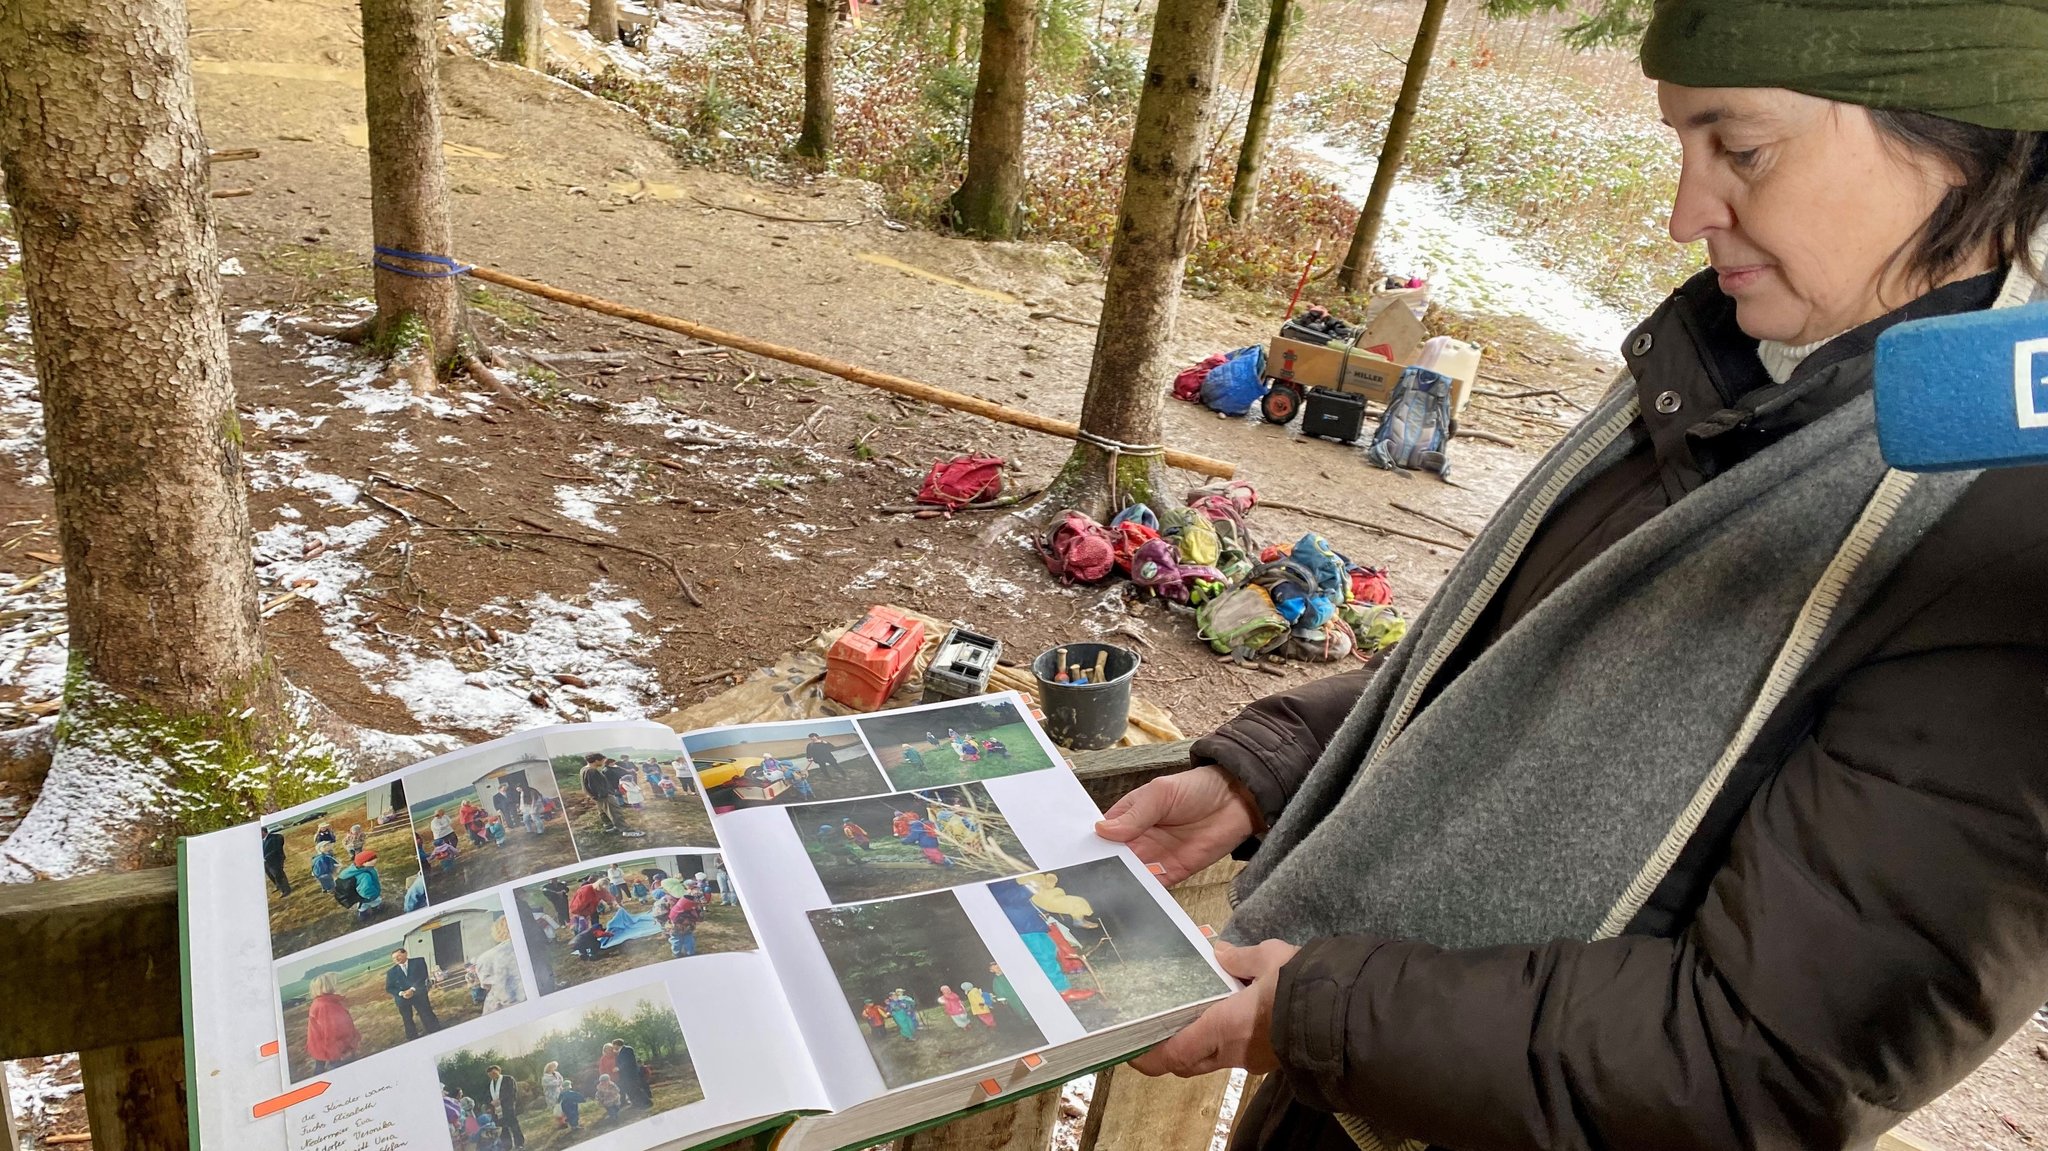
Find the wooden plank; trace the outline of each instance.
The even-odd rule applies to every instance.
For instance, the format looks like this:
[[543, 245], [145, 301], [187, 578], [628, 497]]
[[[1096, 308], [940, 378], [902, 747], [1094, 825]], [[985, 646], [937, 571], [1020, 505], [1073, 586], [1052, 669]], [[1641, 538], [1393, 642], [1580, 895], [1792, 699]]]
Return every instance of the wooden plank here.
[[1895, 1129], [1880, 1136], [1875, 1145], [1875, 1151], [1941, 1151], [1936, 1145], [1898, 1129]]
[[184, 1151], [188, 1146], [184, 1049], [181, 1039], [169, 1038], [128, 1045], [90, 1049], [80, 1052], [83, 1092], [94, 1151]]
[[1192, 739], [1171, 742], [1112, 748], [1099, 751], [1074, 753], [1073, 759], [1075, 774], [1098, 805], [1105, 810], [1124, 794], [1150, 780], [1188, 767]]
[[[1122, 1067], [1100, 1076], [1078, 1151], [1202, 1151], [1212, 1141], [1231, 1072], [1227, 1069], [1191, 1079], [1169, 1077], [1149, 1078]], [[1243, 864], [1227, 858], [1202, 870], [1172, 889], [1176, 900], [1198, 924], [1220, 925], [1229, 916], [1228, 887]]]
[[33, 1009], [0, 1012], [0, 1060], [139, 1044], [182, 1035], [181, 971], [175, 870], [164, 868], [0, 887], [0, 983], [15, 1004], [34, 1004]]
[[905, 1136], [898, 1144], [900, 1151], [1045, 1151], [1058, 1118], [1061, 1090], [1051, 1088], [1026, 1097], [1010, 1105], [991, 1108], [949, 1123]]

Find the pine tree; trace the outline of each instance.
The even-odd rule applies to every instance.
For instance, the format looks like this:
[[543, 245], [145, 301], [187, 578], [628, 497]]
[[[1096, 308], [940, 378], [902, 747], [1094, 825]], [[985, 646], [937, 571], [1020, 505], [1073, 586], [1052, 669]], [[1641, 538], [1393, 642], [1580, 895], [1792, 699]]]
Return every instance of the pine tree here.
[[543, 6], [540, 0], [505, 0], [499, 58], [531, 69], [539, 69], [543, 62]]
[[1029, 78], [1038, 16], [1036, 0], [983, 0], [983, 19], [979, 65], [968, 135], [968, 153], [964, 180], [949, 202], [952, 224], [960, 232], [983, 239], [1012, 239], [1017, 235], [1024, 184], [1023, 152]]
[[1084, 440], [1078, 444], [1040, 506], [1101, 511], [1113, 503], [1152, 499], [1161, 479], [1157, 454], [1127, 454], [1123, 448], [1149, 449], [1158, 445], [1169, 346], [1174, 331], [1187, 254], [1198, 219], [1204, 149], [1211, 127], [1231, 0], [1161, 0], [1153, 29], [1144, 88], [1138, 104], [1093, 359], [1079, 423], [1084, 435], [1121, 446], [1114, 450]]
[[359, 334], [391, 356], [397, 372], [408, 377], [418, 393], [432, 391], [437, 377], [463, 364], [471, 351], [457, 278], [448, 266], [418, 256], [452, 258], [452, 234], [447, 211], [448, 188], [438, 94], [436, 12], [435, 0], [361, 0], [373, 239], [378, 249], [374, 281], [377, 313]]
[[1273, 101], [1281, 79], [1287, 34], [1294, 15], [1290, 0], [1271, 0], [1267, 25], [1253, 91], [1247, 110], [1245, 127], [1227, 212], [1230, 219], [1240, 225], [1251, 224], [1256, 212], [1257, 190], [1264, 165], [1264, 154]]
[[1448, 0], [1426, 0], [1419, 27], [1406, 64], [1403, 84], [1389, 123], [1373, 181], [1346, 254], [1338, 272], [1338, 284], [1345, 293], [1357, 292], [1364, 282], [1388, 198], [1399, 173], [1407, 143], [1430, 67]]
[[806, 19], [804, 65], [804, 97], [800, 133], [795, 149], [799, 155], [821, 161], [830, 157], [833, 148], [835, 95], [832, 64], [841, 0], [806, 0]]
[[[262, 806], [311, 797], [283, 680], [267, 658], [260, 632], [250, 530], [208, 187], [208, 152], [192, 91], [184, 6], [177, 0], [12, 0], [0, 7], [0, 170], [22, 244], [21, 269], [45, 418], [45, 443], [66, 581], [70, 670], [52, 765], [41, 798], [7, 845], [13, 862], [52, 874], [160, 859], [158, 835], [246, 818]], [[314, 788], [338, 785], [330, 757], [312, 765]]]
[[617, 0], [589, 0], [589, 9], [586, 27], [593, 37], [601, 43], [616, 42], [619, 38]]

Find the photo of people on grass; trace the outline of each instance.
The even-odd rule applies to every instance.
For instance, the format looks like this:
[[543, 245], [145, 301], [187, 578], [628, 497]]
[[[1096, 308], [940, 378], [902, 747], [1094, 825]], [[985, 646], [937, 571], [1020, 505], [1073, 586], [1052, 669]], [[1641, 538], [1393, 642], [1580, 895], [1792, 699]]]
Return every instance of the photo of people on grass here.
[[717, 843], [697, 785], [679, 751], [612, 744], [590, 746], [594, 738], [603, 739], [605, 731], [549, 736], [547, 742], [553, 774], [579, 855], [588, 858], [634, 849], [637, 841], [676, 846], [707, 846]]
[[451, 1051], [437, 1062], [448, 1135], [453, 1151], [556, 1151], [638, 1121], [701, 1100], [704, 1096], [667, 988], [657, 983], [625, 991], [548, 1016]]
[[845, 798], [882, 793], [893, 790], [872, 760], [850, 719], [813, 719], [784, 723], [692, 733], [682, 737], [688, 757], [714, 811], [724, 813], [742, 808]]
[[917, 788], [995, 778], [1048, 768], [1054, 763], [1014, 704], [1005, 699], [987, 700], [969, 699], [943, 707], [907, 712], [886, 712], [864, 716], [854, 721], [881, 759], [883, 768], [898, 788]]
[[926, 895], [811, 911], [807, 914], [886, 1085], [892, 1089], [989, 1063], [1044, 1046], [1044, 1036], [1016, 994], [951, 891]]
[[373, 930], [339, 945], [301, 955], [278, 965], [276, 976], [284, 1022], [284, 1045], [291, 1077], [296, 1082], [526, 1000], [527, 994], [500, 901], [494, 896], [440, 909], [422, 922]]
[[1021, 874], [1037, 867], [1014, 834], [1009, 821], [981, 783], [790, 807], [786, 811], [829, 898], [837, 904], [930, 891], [996, 876]]
[[403, 782], [393, 781], [264, 828], [261, 847], [273, 955], [280, 957], [323, 943], [402, 912], [409, 891], [419, 883], [419, 868], [409, 823]]
[[419, 860], [424, 864], [425, 896], [438, 903], [578, 861], [552, 767], [537, 741], [483, 755], [459, 756], [409, 775], [411, 811]]
[[1110, 857], [986, 885], [1044, 974], [1090, 1032], [1136, 1020], [1237, 989], [1214, 970], [1200, 950], [1178, 927], [1122, 858]]
[[739, 902], [739, 895], [719, 855], [665, 855], [606, 862], [516, 889], [515, 898], [522, 920], [538, 993], [544, 995], [622, 971], [689, 956], [756, 949], [758, 945]]

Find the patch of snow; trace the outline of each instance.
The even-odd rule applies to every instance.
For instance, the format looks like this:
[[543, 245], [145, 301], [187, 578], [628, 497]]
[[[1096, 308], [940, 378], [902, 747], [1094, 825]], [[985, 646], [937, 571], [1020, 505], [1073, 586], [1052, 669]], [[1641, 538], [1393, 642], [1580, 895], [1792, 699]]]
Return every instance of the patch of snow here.
[[800, 556], [787, 550], [779, 545], [771, 545], [767, 550], [767, 554], [772, 558], [788, 562], [796, 562], [800, 560]]
[[255, 534], [256, 557], [262, 579], [282, 590], [296, 587], [302, 597], [324, 607], [341, 604], [347, 592], [368, 577], [368, 569], [354, 557], [390, 524], [384, 516], [372, 515], [354, 522], [320, 529], [309, 529], [296, 522], [283, 522]]
[[388, 452], [395, 455], [417, 454], [420, 450], [416, 445], [412, 444], [406, 432], [402, 431], [385, 447]]
[[883, 560], [874, 565], [866, 571], [852, 578], [847, 584], [848, 590], [857, 591], [872, 588], [891, 576], [897, 568], [899, 561], [893, 560]]
[[75, 1053], [34, 1059], [26, 1059], [4, 1064], [7, 1089], [13, 1116], [24, 1123], [47, 1121], [61, 1101], [82, 1092], [82, 1078]]
[[33, 487], [48, 484], [48, 467], [43, 448], [43, 413], [36, 377], [0, 360], [0, 453], [10, 458], [23, 474], [23, 482]]
[[35, 804], [6, 842], [6, 854], [0, 857], [0, 882], [24, 882], [38, 878], [62, 878], [110, 868], [130, 849], [118, 839], [139, 812], [163, 810], [172, 797], [164, 781], [171, 768], [159, 759], [136, 757], [134, 734], [107, 723], [80, 723], [55, 747], [49, 770]]
[[562, 517], [595, 530], [609, 534], [617, 534], [617, 527], [598, 518], [599, 507], [614, 505], [613, 497], [602, 488], [587, 485], [581, 486], [559, 485], [554, 489], [557, 511]]
[[245, 475], [249, 488], [254, 491], [267, 491], [288, 488], [313, 494], [323, 506], [353, 507], [358, 504], [362, 489], [358, 483], [314, 468], [305, 452], [277, 450], [245, 456]]
[[[1500, 233], [1473, 210], [1456, 204], [1445, 192], [1429, 184], [1397, 179], [1387, 202], [1385, 220], [1373, 254], [1384, 267], [1424, 277], [1433, 300], [1461, 311], [1520, 315], [1602, 356], [1612, 357], [1635, 322], [1599, 300], [1568, 275], [1544, 267], [1516, 239]], [[1294, 140], [1291, 146], [1310, 158], [1350, 203], [1362, 204], [1373, 180], [1376, 162], [1327, 140]]]
[[458, 437], [453, 435], [442, 435], [437, 437], [435, 442], [440, 445], [459, 446], [463, 445], [464, 441]]
[[303, 435], [316, 430], [330, 418], [325, 415], [307, 417], [290, 408], [279, 408], [265, 407], [252, 410], [246, 417], [252, 424], [263, 430], [280, 432], [291, 435]]
[[[34, 587], [6, 597], [3, 605], [10, 611], [26, 612], [24, 616], [0, 626], [0, 686], [20, 688], [20, 704], [31, 705], [57, 699], [62, 693], [68, 662], [68, 647], [61, 629], [66, 627], [64, 570], [56, 568]], [[11, 573], [0, 573], [0, 585], [11, 588], [24, 581]]]
[[217, 271], [218, 275], [226, 277], [241, 276], [246, 274], [245, 270], [238, 258], [234, 257], [229, 257], [220, 261]]

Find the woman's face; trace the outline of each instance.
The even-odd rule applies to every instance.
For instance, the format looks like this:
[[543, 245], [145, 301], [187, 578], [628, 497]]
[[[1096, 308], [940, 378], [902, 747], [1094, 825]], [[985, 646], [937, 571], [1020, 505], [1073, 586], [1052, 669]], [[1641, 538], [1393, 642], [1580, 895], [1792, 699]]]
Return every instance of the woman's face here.
[[1943, 164], [1911, 153], [1883, 138], [1866, 109], [1780, 89], [1693, 88], [1660, 82], [1659, 99], [1665, 122], [1675, 130], [1682, 148], [1681, 178], [1670, 221], [1670, 235], [1681, 244], [1704, 240], [1722, 288], [1737, 304], [1738, 323], [1752, 337], [1800, 345], [1827, 338], [1894, 310], [1934, 285], [1907, 282], [1896, 261], [1958, 177]]

